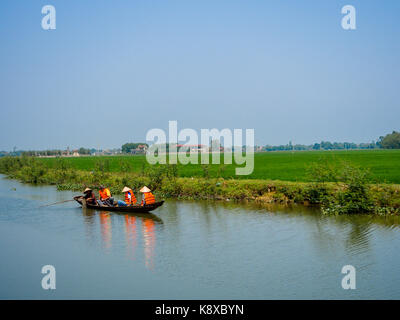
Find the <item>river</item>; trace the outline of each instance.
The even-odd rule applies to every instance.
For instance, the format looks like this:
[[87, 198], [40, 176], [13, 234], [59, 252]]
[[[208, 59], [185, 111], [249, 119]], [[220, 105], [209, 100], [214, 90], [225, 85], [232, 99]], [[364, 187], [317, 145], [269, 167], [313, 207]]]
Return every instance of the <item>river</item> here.
[[[400, 299], [400, 257], [398, 253], [400, 246], [400, 220], [396, 217], [350, 216], [323, 216], [318, 210], [300, 206], [284, 207], [205, 201], [182, 201], [168, 200], [152, 214], [130, 215], [81, 209], [76, 202], [38, 208], [42, 205], [72, 198], [77, 192], [58, 191], [52, 186], [29, 186], [0, 176], [0, 299], [257, 299]], [[53, 265], [56, 271], [56, 290], [44, 290], [40, 284], [44, 276], [41, 272], [43, 265]], [[341, 283], [344, 276], [341, 272], [343, 265], [353, 265], [356, 270], [356, 289], [343, 290]]]

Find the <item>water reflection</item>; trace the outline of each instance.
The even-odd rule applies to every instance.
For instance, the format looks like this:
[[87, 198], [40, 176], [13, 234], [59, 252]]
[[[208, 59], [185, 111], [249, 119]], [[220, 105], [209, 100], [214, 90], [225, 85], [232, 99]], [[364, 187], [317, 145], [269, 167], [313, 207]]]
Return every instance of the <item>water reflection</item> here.
[[[384, 217], [367, 215], [324, 216], [317, 208], [298, 206], [285, 206], [213, 201], [179, 201], [169, 200], [155, 213], [164, 220], [150, 214], [130, 214], [80, 209], [76, 203], [70, 203], [32, 210], [40, 205], [70, 198], [74, 195], [70, 192], [53, 190], [49, 188], [35, 188], [0, 179], [0, 197], [4, 204], [0, 210], [3, 246], [0, 259], [9, 269], [0, 280], [8, 280], [2, 295], [11, 296], [8, 286], [16, 292], [27, 286], [24, 280], [18, 288], [11, 279], [19, 279], [18, 266], [27, 265], [34, 269], [37, 264], [37, 247], [41, 251], [50, 249], [46, 256], [52, 261], [61, 261], [75, 265], [77, 261], [83, 264], [87, 292], [83, 292], [80, 285], [71, 285], [67, 297], [88, 297], [115, 298], [142, 297], [144, 291], [149, 298], [190, 298], [270, 299], [294, 298], [345, 299], [349, 298], [372, 299], [399, 299], [400, 278], [397, 271], [400, 266], [400, 257], [397, 253], [400, 242], [399, 216]], [[351, 292], [344, 292], [340, 285], [341, 276], [340, 271], [344, 263], [356, 266], [360, 288]], [[62, 273], [63, 282], [76, 280], [76, 273]], [[43, 194], [43, 200], [32, 200], [32, 195]], [[177, 290], [167, 290], [177, 283], [182, 283]], [[110, 269], [114, 271], [113, 279], [107, 282]], [[16, 189], [10, 196], [10, 188], [15, 185]], [[93, 274], [93, 266], [98, 266], [99, 270]], [[155, 277], [149, 269], [159, 271]], [[47, 247], [48, 241], [53, 241], [51, 247]], [[43, 296], [32, 294], [36, 299]], [[41, 243], [46, 247], [34, 245]]]
[[86, 208], [82, 208], [82, 212], [84, 217], [85, 227], [86, 232], [85, 233], [88, 240], [88, 241], [93, 242], [95, 234], [95, 230], [94, 232], [95, 226], [95, 212], [94, 214], [93, 210], [87, 210]]
[[146, 267], [153, 271], [154, 268], [154, 252], [156, 241], [155, 229], [155, 225], [153, 220], [148, 218], [144, 218], [142, 222], [142, 227], [144, 243], [144, 247], [145, 263]]
[[346, 249], [350, 252], [358, 253], [364, 251], [370, 251], [370, 240], [371, 234], [373, 230], [371, 223], [365, 224], [356, 224], [352, 223], [351, 226], [350, 231], [347, 236], [346, 243]]
[[[311, 245], [316, 248], [321, 257], [332, 255], [336, 250], [338, 255], [344, 249], [349, 256], [370, 254], [372, 250], [372, 242], [377, 229], [394, 229], [400, 227], [400, 217], [396, 216], [358, 215], [341, 215], [335, 216], [323, 215], [318, 207], [297, 205], [289, 205], [269, 204], [250, 202], [238, 203], [234, 202], [186, 201], [185, 206], [190, 207], [192, 211], [198, 212], [208, 234], [211, 235], [215, 226], [218, 225], [218, 231], [222, 232], [227, 228], [231, 228], [225, 223], [230, 219], [225, 215], [230, 215], [234, 214], [240, 216], [244, 214], [249, 216], [249, 222], [261, 222], [265, 219], [273, 219], [279, 221], [286, 221], [281, 231], [291, 230], [290, 224], [295, 223], [303, 225], [298, 230], [309, 229], [308, 234], [312, 238]], [[286, 240], [293, 236], [296, 237], [296, 233], [292, 233]]]
[[380, 230], [400, 228], [400, 217], [396, 216], [381, 217], [374, 215], [349, 215], [325, 216], [318, 213], [311, 216], [315, 223], [315, 228], [313, 233], [313, 242], [315, 246], [319, 247], [320, 251], [330, 255], [335, 249], [338, 253], [343, 249], [351, 256], [363, 254], [369, 254], [372, 250], [374, 235]]
[[[155, 228], [157, 224], [162, 225], [163, 221], [157, 216], [153, 214], [117, 214], [107, 211], [98, 211], [102, 247], [104, 248], [106, 253], [110, 253], [112, 249], [112, 218], [118, 219], [123, 217], [125, 234], [124, 239], [126, 250], [126, 255], [128, 259], [135, 260], [138, 253], [137, 248], [139, 239], [142, 239], [144, 261], [145, 267], [153, 271], [155, 258], [156, 234]], [[92, 242], [94, 237], [93, 232], [95, 222], [96, 210], [88, 209], [82, 209], [82, 211], [86, 228], [86, 237]], [[117, 219], [114, 224], [114, 229], [117, 224]], [[118, 230], [113, 230], [116, 232], [116, 236], [118, 236]]]
[[[375, 251], [377, 233], [399, 227], [400, 217], [380, 217], [368, 215], [350, 216], [351, 215], [333, 216], [322, 215], [319, 209], [314, 207], [269, 205], [253, 203], [218, 202], [202, 201], [168, 201], [161, 212], [167, 228], [160, 228], [164, 223], [158, 216], [151, 214], [120, 214], [113, 212], [86, 212], [84, 221], [88, 224], [87, 233], [91, 233], [94, 217], [99, 214], [101, 229], [101, 239], [104, 248], [118, 253], [121, 249], [126, 259], [142, 264], [148, 270], [162, 269], [166, 276], [174, 277], [178, 270], [199, 282], [211, 276], [213, 284], [224, 282], [225, 276], [218, 266], [233, 266], [231, 273], [244, 272], [250, 263], [256, 272], [262, 275], [266, 261], [274, 261], [270, 268], [278, 270], [288, 279], [301, 277], [302, 269], [291, 269], [292, 261], [302, 261], [300, 267], [304, 265], [304, 261], [314, 261], [318, 269], [313, 277], [326, 282], [327, 273], [342, 263], [356, 263], [360, 270], [372, 270], [377, 264]], [[197, 264], [203, 262], [209, 273], [200, 275], [193, 274], [191, 263]], [[248, 263], [243, 263], [239, 256], [247, 256]], [[255, 252], [264, 251], [263, 255], [253, 254], [253, 248]], [[249, 279], [248, 283], [256, 285], [256, 280]]]
[[100, 218], [101, 233], [102, 237], [103, 246], [106, 250], [108, 253], [111, 248], [112, 244], [112, 242], [111, 244], [112, 238], [112, 234], [111, 217], [109, 213], [107, 212], [100, 212], [99, 216]]
[[135, 253], [137, 242], [137, 218], [134, 216], [129, 216], [127, 213], [125, 216], [125, 226], [126, 242], [126, 246], [128, 250], [127, 254], [130, 259], [134, 260], [135, 258]]

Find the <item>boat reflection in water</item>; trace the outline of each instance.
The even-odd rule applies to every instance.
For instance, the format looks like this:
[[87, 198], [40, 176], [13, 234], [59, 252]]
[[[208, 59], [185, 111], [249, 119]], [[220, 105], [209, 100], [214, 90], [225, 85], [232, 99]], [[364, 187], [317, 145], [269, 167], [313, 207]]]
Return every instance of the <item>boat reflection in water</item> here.
[[[114, 212], [112, 213], [108, 211], [98, 211], [99, 215], [101, 238], [102, 247], [104, 248], [106, 253], [110, 253], [113, 245], [112, 240], [112, 220], [114, 220], [114, 228], [119, 225], [118, 220], [119, 219], [123, 218], [125, 235], [121, 238], [125, 244], [127, 258], [135, 261], [138, 253], [137, 250], [138, 244], [143, 246], [144, 263], [147, 269], [153, 270], [154, 268], [156, 237], [156, 224], [162, 224], [163, 222], [159, 217], [151, 213], [143, 214], [126, 214], [122, 215]], [[85, 224], [89, 223], [88, 217], [90, 217], [90, 224], [93, 225], [93, 220], [96, 210], [88, 209], [83, 211], [85, 219]], [[118, 246], [119, 242], [118, 240], [119, 232], [118, 230], [114, 230], [116, 238], [114, 240], [114, 246]]]
[[156, 240], [155, 229], [155, 224], [153, 220], [148, 218], [144, 218], [142, 222], [142, 230], [143, 232], [144, 246], [145, 264], [148, 269], [153, 270], [154, 266], [154, 252]]
[[111, 240], [112, 242], [112, 234], [111, 217], [109, 213], [107, 212], [100, 212], [100, 223], [101, 229], [102, 241], [103, 245], [107, 252], [111, 251], [110, 250], [112, 245]]
[[127, 213], [125, 216], [125, 229], [126, 239], [127, 255], [129, 259], [135, 260], [135, 253], [137, 242], [137, 218], [134, 216], [129, 216]]

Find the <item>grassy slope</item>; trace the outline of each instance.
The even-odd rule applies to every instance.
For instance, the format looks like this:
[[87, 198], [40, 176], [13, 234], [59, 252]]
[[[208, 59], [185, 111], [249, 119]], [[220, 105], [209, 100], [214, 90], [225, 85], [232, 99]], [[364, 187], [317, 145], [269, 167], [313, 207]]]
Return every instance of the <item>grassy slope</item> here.
[[[377, 182], [395, 183], [400, 184], [400, 150], [359, 150], [355, 151], [319, 151], [297, 152], [277, 152], [261, 153], [255, 154], [255, 168], [253, 173], [249, 176], [235, 176], [235, 165], [226, 165], [221, 177], [228, 178], [263, 179], [287, 181], [298, 181], [305, 182], [310, 181], [307, 172], [307, 168], [313, 163], [325, 159], [330, 162], [335, 162], [343, 160], [351, 162], [365, 168], [369, 168], [373, 179]], [[71, 158], [65, 159], [73, 168], [90, 171], [94, 170], [96, 161], [103, 160], [110, 160], [110, 172], [120, 172], [121, 162], [129, 162], [135, 172], [140, 172], [146, 163], [145, 156], [112, 156], [108, 157], [91, 157]], [[202, 176], [203, 172], [200, 165], [179, 165], [179, 176], [183, 177]], [[211, 176], [217, 176], [219, 169], [222, 165], [211, 165], [210, 170]], [[51, 167], [57, 160], [53, 158], [40, 159]]]

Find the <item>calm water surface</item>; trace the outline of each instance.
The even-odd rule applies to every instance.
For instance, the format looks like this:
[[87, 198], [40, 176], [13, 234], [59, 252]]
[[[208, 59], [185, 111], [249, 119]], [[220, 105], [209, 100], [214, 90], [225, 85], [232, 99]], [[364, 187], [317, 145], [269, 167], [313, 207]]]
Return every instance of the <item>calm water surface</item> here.
[[[0, 177], [0, 299], [62, 299], [66, 298], [157, 299], [278, 299], [395, 299], [400, 299], [400, 221], [394, 217], [348, 216], [333, 217], [321, 215], [318, 211], [301, 207], [283, 208], [216, 202], [166, 201], [163, 207], [148, 215], [130, 215], [81, 209], [76, 203], [70, 202], [56, 206], [37, 208], [42, 205], [71, 198], [76, 192], [58, 191], [53, 187], [33, 187]], [[44, 291], [41, 286], [41, 267], [48, 264], [56, 267], [56, 290]], [[357, 271], [357, 290], [343, 290], [341, 268], [348, 264], [355, 266]]]

